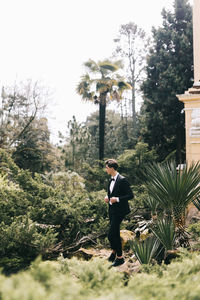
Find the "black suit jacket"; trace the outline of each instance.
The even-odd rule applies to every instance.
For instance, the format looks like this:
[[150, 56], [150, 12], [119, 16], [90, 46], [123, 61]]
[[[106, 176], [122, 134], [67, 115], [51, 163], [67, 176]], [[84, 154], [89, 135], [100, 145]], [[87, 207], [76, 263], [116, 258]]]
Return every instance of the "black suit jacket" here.
[[109, 200], [111, 197], [117, 197], [119, 198], [119, 202], [113, 203], [111, 206], [109, 202], [109, 214], [113, 214], [121, 216], [124, 216], [130, 212], [130, 208], [128, 202], [128, 200], [132, 199], [134, 196], [129, 184], [125, 177], [121, 176], [123, 175], [118, 174], [112, 193], [110, 193], [110, 187], [111, 179], [108, 185], [108, 196]]

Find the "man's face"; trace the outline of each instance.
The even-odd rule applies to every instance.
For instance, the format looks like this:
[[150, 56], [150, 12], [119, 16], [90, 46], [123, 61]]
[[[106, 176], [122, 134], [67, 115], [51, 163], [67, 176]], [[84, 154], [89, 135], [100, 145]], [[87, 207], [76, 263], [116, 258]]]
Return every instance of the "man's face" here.
[[106, 171], [108, 175], [111, 175], [113, 172], [113, 167], [110, 168], [107, 164], [106, 166]]

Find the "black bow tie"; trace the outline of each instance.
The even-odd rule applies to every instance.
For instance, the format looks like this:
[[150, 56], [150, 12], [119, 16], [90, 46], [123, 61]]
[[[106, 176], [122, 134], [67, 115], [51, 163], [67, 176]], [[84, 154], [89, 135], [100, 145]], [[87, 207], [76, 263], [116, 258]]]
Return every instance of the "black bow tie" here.
[[111, 178], [110, 181], [115, 181], [115, 179], [113, 178]]

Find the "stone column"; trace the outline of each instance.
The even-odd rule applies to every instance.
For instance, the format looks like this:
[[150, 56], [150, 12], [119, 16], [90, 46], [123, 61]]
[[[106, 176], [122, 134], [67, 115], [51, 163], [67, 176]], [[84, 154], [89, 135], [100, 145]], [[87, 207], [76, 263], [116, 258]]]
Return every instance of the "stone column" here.
[[193, 35], [194, 61], [194, 86], [199, 85], [200, 83], [200, 0], [193, 0]]
[[185, 118], [186, 134], [186, 160], [189, 165], [193, 162], [197, 162], [200, 161], [200, 0], [194, 0], [193, 11], [193, 34], [194, 68], [194, 83], [193, 87], [181, 95], [177, 95], [178, 99], [184, 103]]

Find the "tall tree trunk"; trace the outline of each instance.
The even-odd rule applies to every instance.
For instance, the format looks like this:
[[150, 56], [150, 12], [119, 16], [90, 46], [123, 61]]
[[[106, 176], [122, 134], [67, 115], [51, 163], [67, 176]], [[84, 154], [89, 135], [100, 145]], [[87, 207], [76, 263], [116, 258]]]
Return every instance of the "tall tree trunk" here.
[[105, 129], [105, 125], [106, 107], [106, 97], [107, 93], [102, 93], [101, 95], [100, 93], [99, 110], [99, 160], [103, 160], [104, 158], [104, 147]]
[[179, 127], [177, 131], [177, 160], [178, 164], [180, 164], [184, 162], [185, 161], [185, 157], [183, 157], [182, 152], [183, 146], [184, 148], [185, 140], [185, 130]]
[[129, 138], [128, 137], [128, 131], [127, 114], [127, 100], [126, 98], [124, 99], [125, 103], [124, 105], [125, 109], [125, 113], [124, 115], [123, 108], [122, 103], [123, 103], [121, 100], [120, 104], [121, 102], [121, 126], [122, 130], [123, 144], [123, 149], [126, 149], [127, 147]]
[[135, 133], [136, 131], [136, 113], [135, 104], [136, 100], [135, 93], [135, 81], [134, 70], [132, 73], [132, 100], [131, 98], [132, 104], [132, 113], [133, 125], [133, 129]]

